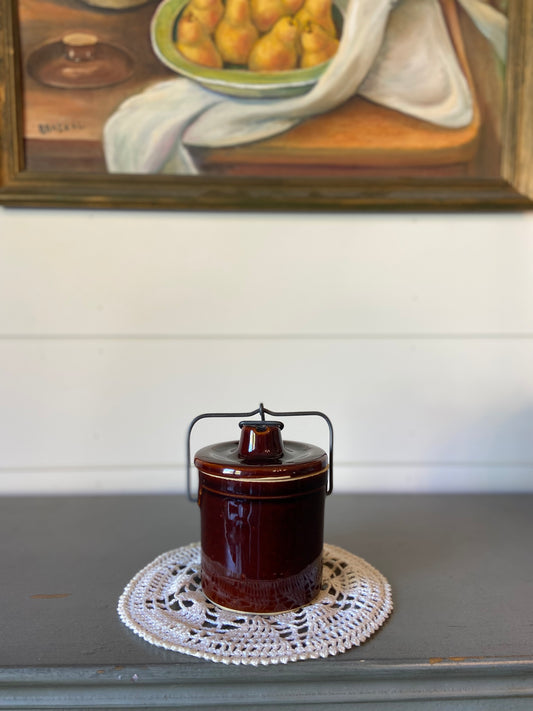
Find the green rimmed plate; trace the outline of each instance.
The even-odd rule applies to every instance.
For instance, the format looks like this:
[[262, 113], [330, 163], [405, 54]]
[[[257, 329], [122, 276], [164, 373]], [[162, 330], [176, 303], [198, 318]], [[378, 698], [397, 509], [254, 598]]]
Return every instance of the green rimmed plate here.
[[188, 60], [176, 49], [176, 34], [179, 17], [189, 0], [163, 0], [156, 10], [151, 23], [151, 39], [153, 50], [160, 61], [174, 71], [197, 82], [207, 88], [216, 92], [236, 97], [259, 98], [284, 98], [305, 93], [314, 85], [327, 66], [328, 62], [310, 68], [276, 72], [255, 72], [242, 68], [232, 68], [215, 69], [202, 66]]

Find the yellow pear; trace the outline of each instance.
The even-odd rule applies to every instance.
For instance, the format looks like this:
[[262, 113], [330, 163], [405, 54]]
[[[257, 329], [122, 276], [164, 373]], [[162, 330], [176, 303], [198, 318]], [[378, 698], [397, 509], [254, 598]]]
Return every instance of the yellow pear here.
[[300, 27], [293, 17], [282, 17], [267, 34], [263, 35], [256, 43], [250, 55], [248, 68], [253, 71], [280, 71], [293, 69], [297, 67], [299, 54], [299, 43]]
[[227, 0], [225, 12], [215, 30], [215, 43], [224, 61], [233, 64], [246, 65], [252, 48], [259, 35], [258, 31], [251, 21], [249, 0]]
[[276, 22], [283, 16], [292, 15], [300, 9], [304, 0], [251, 0], [251, 12], [252, 20], [257, 28], [262, 32], [266, 32], [271, 29]]
[[304, 0], [283, 0], [283, 3], [286, 8], [288, 14], [293, 15], [302, 7]]
[[213, 33], [216, 26], [222, 17], [224, 12], [224, 6], [221, 0], [190, 0], [185, 9], [183, 14], [191, 13], [195, 15], [209, 33]]
[[321, 26], [330, 36], [335, 37], [337, 33], [335, 25], [333, 21], [332, 12], [332, 0], [305, 0], [302, 8], [297, 12], [295, 16], [301, 28], [304, 28], [308, 22], [312, 22]]
[[223, 62], [219, 53], [206, 29], [193, 13], [184, 13], [179, 21], [177, 28], [177, 40], [176, 47], [180, 53], [192, 62], [208, 67], [217, 68], [222, 68]]
[[303, 29], [301, 35], [301, 42], [302, 52], [300, 62], [301, 68], [308, 68], [322, 63], [326, 61], [336, 53], [339, 44], [339, 40], [331, 36], [319, 25], [312, 22], [308, 22]]

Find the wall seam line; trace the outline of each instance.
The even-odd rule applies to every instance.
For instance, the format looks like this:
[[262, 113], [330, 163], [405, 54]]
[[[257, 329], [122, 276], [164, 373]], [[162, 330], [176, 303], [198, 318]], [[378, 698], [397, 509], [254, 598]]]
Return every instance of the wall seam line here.
[[533, 340], [533, 333], [418, 333], [391, 333], [321, 334], [177, 334], [99, 334], [95, 333], [79, 334], [64, 334], [60, 333], [44, 334], [0, 334], [0, 341], [148, 341], [208, 341], [267, 340], [276, 341], [285, 340], [304, 341], [317, 340], [358, 341], [444, 340]]

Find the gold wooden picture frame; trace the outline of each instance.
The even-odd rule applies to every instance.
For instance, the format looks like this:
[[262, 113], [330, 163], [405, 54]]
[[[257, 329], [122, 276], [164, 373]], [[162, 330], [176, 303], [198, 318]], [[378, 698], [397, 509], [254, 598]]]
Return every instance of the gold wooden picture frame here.
[[[458, 0], [430, 0], [439, 3], [457, 60], [471, 90], [474, 108], [466, 126], [440, 127], [364, 95], [345, 98], [330, 109], [303, 118], [272, 134], [230, 145], [194, 145], [189, 151], [199, 169], [192, 171], [110, 168], [103, 137], [110, 118], [133, 97], [144, 96], [156, 86], [168, 86], [172, 92], [178, 79], [196, 87], [196, 77], [179, 78], [188, 69], [172, 67], [171, 48], [156, 46], [159, 19], [172, 10], [175, 0], [39, 0], [0, 0], [0, 203], [7, 206], [241, 210], [341, 211], [372, 210], [524, 210], [533, 206], [533, 0], [480, 0], [506, 15], [506, 59], [498, 64], [491, 42]], [[109, 51], [107, 71], [100, 85], [76, 85], [93, 45]], [[53, 74], [59, 46], [72, 62], [66, 69], [67, 82], [58, 86]], [[245, 94], [235, 99], [238, 107], [263, 98]], [[202, 67], [199, 82], [214, 73]], [[191, 116], [187, 98], [176, 104], [178, 113], [185, 104]], [[216, 96], [211, 85], [205, 95]]]

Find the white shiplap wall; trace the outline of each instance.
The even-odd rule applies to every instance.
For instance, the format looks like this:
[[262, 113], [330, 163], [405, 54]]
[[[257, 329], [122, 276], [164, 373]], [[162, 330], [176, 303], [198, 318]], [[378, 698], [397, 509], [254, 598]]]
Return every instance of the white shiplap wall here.
[[[533, 214], [431, 215], [276, 215], [0, 210], [0, 493], [180, 491], [184, 485], [184, 433], [191, 418], [203, 411], [252, 409], [262, 400], [273, 409], [320, 409], [330, 414], [336, 429], [337, 490], [361, 491], [468, 491], [533, 490]], [[309, 421], [286, 423], [287, 437], [327, 444], [323, 426]], [[237, 425], [207, 423], [194, 434], [193, 447], [234, 436]]]

